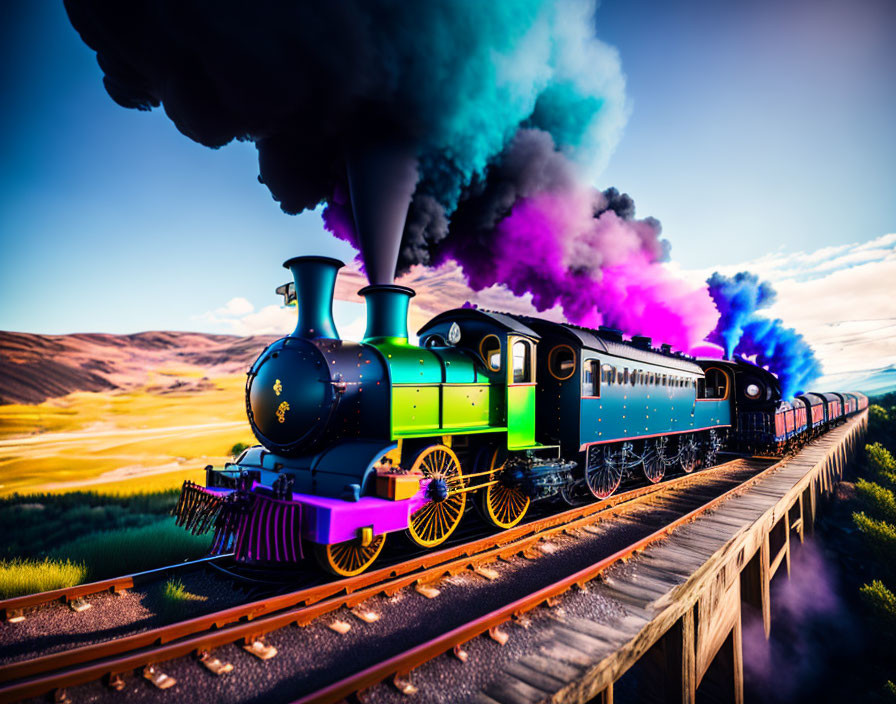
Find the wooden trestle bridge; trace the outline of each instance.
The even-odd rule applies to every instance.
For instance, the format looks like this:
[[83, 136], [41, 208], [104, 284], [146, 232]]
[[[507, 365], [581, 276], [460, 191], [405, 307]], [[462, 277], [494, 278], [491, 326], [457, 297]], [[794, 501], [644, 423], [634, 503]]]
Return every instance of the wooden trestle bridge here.
[[770, 580], [781, 570], [791, 571], [791, 546], [812, 533], [819, 499], [832, 492], [848, 462], [860, 446], [867, 426], [867, 410], [831, 431], [779, 465], [739, 495], [731, 497], [714, 510], [673, 531], [666, 540], [644, 549], [627, 563], [624, 578], [614, 578], [611, 573], [588, 585], [590, 597], [618, 602], [627, 616], [615, 622], [598, 622], [583, 618], [556, 618], [529, 636], [542, 643], [535, 654], [523, 657], [506, 667], [484, 688], [476, 700], [482, 704], [541, 701], [609, 704], [614, 701], [614, 683], [633, 667], [643, 668], [657, 685], [659, 702], [695, 703], [698, 690], [714, 701], [743, 702], [743, 664], [742, 615], [747, 608], [760, 612], [767, 637], [771, 631]]

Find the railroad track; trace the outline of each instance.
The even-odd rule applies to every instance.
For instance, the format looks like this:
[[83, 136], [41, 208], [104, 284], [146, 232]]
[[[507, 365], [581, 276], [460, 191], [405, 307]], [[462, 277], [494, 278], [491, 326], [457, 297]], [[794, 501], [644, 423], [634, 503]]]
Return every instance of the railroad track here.
[[[265, 658], [271, 651], [260, 638], [291, 624], [304, 625], [342, 608], [355, 609], [374, 596], [391, 595], [412, 586], [428, 597], [438, 593], [435, 585], [444, 577], [470, 570], [482, 571], [490, 563], [521, 554], [534, 557], [540, 542], [560, 533], [575, 534], [611, 517], [655, 503], [659, 514], [673, 513], [661, 527], [617, 552], [546, 587], [374, 665], [305, 697], [302, 702], [334, 702], [389, 677], [401, 677], [413, 668], [561, 594], [573, 585], [586, 583], [610, 565], [625, 558], [773, 471], [779, 459], [737, 459], [702, 471], [624, 492], [608, 499], [539, 518], [506, 531], [421, 555], [356, 576], [311, 586], [108, 641], [0, 665], [0, 702], [15, 701], [56, 691], [59, 699], [66, 688], [102, 679], [117, 688], [123, 674], [139, 669], [157, 685], [164, 684], [166, 678], [153, 668], [160, 663], [196, 653], [214, 671], [215, 658], [209, 654], [214, 648], [239, 642], [252, 654]], [[45, 603], [62, 597], [52, 592], [32, 597], [33, 603]], [[102, 582], [83, 587], [101, 591], [115, 587]], [[701, 491], [700, 485], [715, 486], [713, 491]]]
[[[552, 606], [554, 600], [574, 587], [586, 589], [587, 584], [611, 566], [632, 556], [649, 545], [666, 537], [670, 532], [718, 506], [727, 499], [743, 491], [775, 469], [782, 462], [779, 458], [748, 479], [664, 525], [659, 529], [583, 569], [577, 571], [487, 614], [469, 620], [453, 629], [423, 643], [417, 644], [329, 685], [302, 696], [292, 704], [333, 704], [391, 678], [396, 688], [407, 694], [416, 691], [409, 679], [410, 673], [416, 668], [444, 654], [452, 651], [462, 659], [466, 657], [463, 650], [464, 644], [485, 633], [500, 641], [499, 627], [521, 617], [543, 605]], [[773, 458], [752, 458], [756, 461], [768, 461]]]

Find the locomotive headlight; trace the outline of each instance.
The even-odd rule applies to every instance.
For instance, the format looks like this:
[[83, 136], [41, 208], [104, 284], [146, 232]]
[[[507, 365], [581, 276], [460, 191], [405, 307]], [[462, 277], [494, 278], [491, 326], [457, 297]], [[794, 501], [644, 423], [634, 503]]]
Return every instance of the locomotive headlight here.
[[759, 386], [755, 383], [751, 383], [746, 386], [745, 391], [746, 396], [751, 399], [758, 399], [761, 391]]

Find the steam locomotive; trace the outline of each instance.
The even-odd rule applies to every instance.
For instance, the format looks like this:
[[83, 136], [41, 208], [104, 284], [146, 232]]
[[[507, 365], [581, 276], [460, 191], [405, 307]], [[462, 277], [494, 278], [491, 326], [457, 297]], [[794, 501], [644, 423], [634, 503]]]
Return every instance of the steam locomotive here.
[[532, 502], [555, 499], [570, 503], [606, 498], [616, 491], [624, 476], [642, 472], [645, 481], [658, 482], [668, 470], [689, 472], [715, 464], [722, 449], [781, 454], [868, 406], [863, 394], [806, 394], [785, 402], [775, 375], [744, 360], [694, 359], [639, 336], [626, 341], [618, 330], [595, 329], [467, 307], [442, 312], [422, 327], [418, 347], [408, 342], [407, 311], [414, 290], [393, 284], [372, 284], [359, 292], [367, 301], [367, 329], [362, 343], [340, 340], [332, 315], [333, 292], [340, 261], [323, 257], [298, 257], [285, 262], [295, 282], [278, 290], [299, 305], [296, 331], [267, 347], [248, 372], [245, 401], [248, 419], [259, 443], [222, 469], [207, 468], [206, 487], [186, 482], [175, 512], [179, 524], [196, 533], [214, 530], [211, 553], [233, 552], [240, 561], [293, 564], [312, 554], [326, 571], [346, 577], [364, 572], [382, 551], [387, 534], [401, 533], [420, 548], [432, 548], [450, 538], [471, 502], [493, 527], [506, 530], [522, 521]]

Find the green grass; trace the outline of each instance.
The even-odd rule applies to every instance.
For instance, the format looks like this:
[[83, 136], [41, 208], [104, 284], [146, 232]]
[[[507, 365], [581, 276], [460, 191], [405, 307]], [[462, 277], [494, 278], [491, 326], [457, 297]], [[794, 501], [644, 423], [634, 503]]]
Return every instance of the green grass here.
[[103, 532], [139, 528], [157, 523], [168, 517], [177, 500], [179, 492], [173, 489], [159, 492], [125, 495], [107, 495], [94, 492], [48, 493], [0, 498], [0, 534], [5, 537], [0, 543], [0, 558], [41, 558], [65, 543]]
[[37, 592], [146, 570], [204, 556], [210, 544], [210, 535], [194, 536], [175, 525], [170, 513], [177, 501], [179, 491], [169, 491], [123, 496], [111, 496], [89, 492], [16, 496], [0, 499], [0, 534], [5, 537], [0, 543], [0, 595], [6, 596]]
[[188, 592], [180, 579], [172, 578], [165, 585], [162, 592], [162, 610], [166, 615], [176, 617], [187, 613], [196, 602], [203, 602], [208, 598]]
[[68, 560], [53, 560], [46, 558], [42, 560], [0, 560], [0, 598], [8, 598], [72, 586], [85, 581], [87, 570], [83, 564], [74, 563]]
[[174, 520], [169, 518], [152, 524], [136, 528], [127, 528], [91, 534], [61, 545], [50, 553], [50, 557], [57, 559], [66, 559], [82, 563], [87, 567], [87, 576], [92, 581], [146, 570], [202, 557], [208, 552], [211, 539], [210, 535], [194, 536], [174, 524]]

